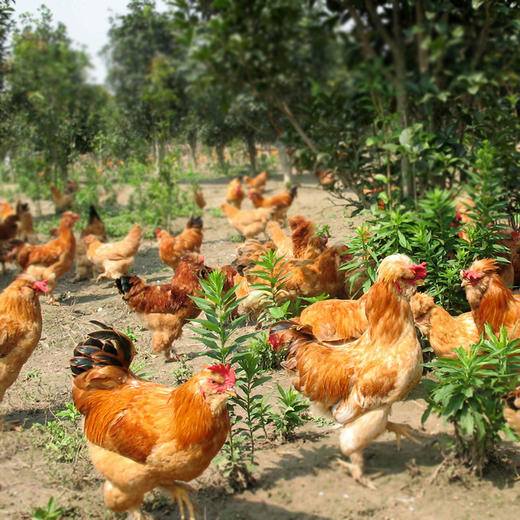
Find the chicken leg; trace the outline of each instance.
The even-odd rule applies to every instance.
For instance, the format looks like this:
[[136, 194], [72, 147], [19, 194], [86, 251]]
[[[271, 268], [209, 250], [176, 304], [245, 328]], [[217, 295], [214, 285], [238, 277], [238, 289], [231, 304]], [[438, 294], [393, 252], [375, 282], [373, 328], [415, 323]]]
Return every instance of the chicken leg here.
[[402, 436], [419, 445], [422, 443], [412, 435], [414, 434], [418, 435], [420, 434], [407, 425], [400, 423], [395, 423], [388, 420], [386, 427], [387, 430], [396, 434], [397, 450], [400, 451], [401, 447], [401, 436]]
[[178, 506], [181, 520], [187, 520], [184, 511], [184, 507], [185, 505], [188, 512], [188, 520], [195, 520], [195, 509], [197, 508], [196, 504], [193, 504], [188, 493], [196, 491], [191, 487], [186, 484], [177, 482], [176, 484], [166, 487], [165, 488], [170, 495], [172, 500], [176, 502]]

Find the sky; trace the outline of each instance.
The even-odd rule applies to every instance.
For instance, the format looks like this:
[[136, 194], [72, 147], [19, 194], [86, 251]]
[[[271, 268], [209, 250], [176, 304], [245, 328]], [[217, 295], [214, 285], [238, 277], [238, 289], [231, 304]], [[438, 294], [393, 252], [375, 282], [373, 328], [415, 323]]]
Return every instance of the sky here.
[[[53, 19], [65, 24], [69, 36], [77, 46], [84, 45], [93, 67], [89, 70], [89, 80], [94, 83], [102, 83], [106, 75], [106, 68], [103, 58], [98, 54], [108, 41], [109, 18], [117, 14], [124, 14], [129, 0], [15, 0], [15, 18], [17, 22], [20, 14], [28, 12], [37, 16], [39, 7], [44, 4], [49, 8], [53, 15]], [[165, 3], [160, 0], [156, 3], [160, 9]]]

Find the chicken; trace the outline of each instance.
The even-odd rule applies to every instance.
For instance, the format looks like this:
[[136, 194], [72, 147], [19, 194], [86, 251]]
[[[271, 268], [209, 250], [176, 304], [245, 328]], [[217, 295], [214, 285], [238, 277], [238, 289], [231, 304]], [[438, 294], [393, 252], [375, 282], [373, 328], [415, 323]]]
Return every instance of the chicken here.
[[470, 214], [473, 210], [475, 206], [475, 202], [467, 197], [459, 196], [454, 199], [455, 205], [455, 215], [453, 223], [454, 227], [457, 227], [461, 226], [461, 230], [457, 234], [458, 237], [466, 241], [469, 241], [469, 237], [466, 231], [466, 226], [473, 222], [473, 219]]
[[278, 255], [286, 258], [290, 258], [294, 257], [293, 250], [293, 243], [291, 237], [287, 236], [283, 230], [278, 222], [274, 221], [269, 221], [266, 227], [268, 234], [271, 239], [275, 245]]
[[203, 235], [202, 229], [203, 225], [202, 217], [198, 217], [192, 216], [188, 221], [184, 230], [178, 235], [173, 237], [165, 230], [156, 229], [156, 237], [159, 243], [159, 256], [162, 262], [171, 268], [175, 269], [184, 255], [189, 252], [199, 252], [202, 243]]
[[105, 477], [104, 498], [107, 507], [117, 513], [129, 512], [129, 517], [141, 520], [140, 507], [146, 493], [159, 487], [178, 503], [181, 519], [185, 518], [184, 505], [188, 511], [190, 520], [195, 520], [194, 509], [189, 496], [187, 482], [201, 475], [222, 447], [230, 430], [230, 421], [226, 405], [227, 398], [234, 395], [235, 372], [227, 365], [206, 366], [177, 389], [138, 378], [129, 369], [135, 350], [130, 338], [101, 323], [93, 322], [104, 329], [92, 332], [76, 346], [70, 365], [73, 373], [72, 394], [75, 405], [85, 417], [84, 431], [93, 465]]
[[202, 210], [206, 205], [206, 201], [203, 195], [203, 193], [200, 187], [198, 186], [194, 186], [194, 200], [198, 207]]
[[101, 242], [107, 242], [108, 238], [106, 232], [105, 226], [94, 205], [90, 205], [89, 212], [89, 218], [87, 226], [80, 233], [80, 239], [77, 244], [76, 257], [76, 272], [72, 282], [88, 279], [90, 276], [94, 276], [94, 266], [87, 256], [87, 246], [82, 238], [91, 235]]
[[228, 185], [226, 191], [226, 201], [230, 204], [239, 209], [243, 200], [246, 197], [242, 188], [242, 181], [240, 176], [231, 180]]
[[334, 184], [336, 179], [334, 171], [329, 168], [324, 169], [319, 169], [315, 170], [315, 174], [319, 182], [323, 187], [327, 188], [331, 188]]
[[62, 193], [56, 186], [51, 184], [50, 187], [52, 197], [55, 205], [56, 213], [61, 213], [71, 209], [74, 202], [75, 198], [74, 192], [68, 193]]
[[1, 222], [4, 222], [8, 216], [16, 214], [16, 210], [7, 202], [0, 202], [0, 218]]
[[46, 292], [46, 281], [37, 281], [29, 275], [21, 273], [0, 295], [0, 403], [7, 389], [14, 383], [22, 367], [34, 350], [40, 339], [42, 328], [42, 317], [39, 296]]
[[423, 335], [426, 336], [437, 357], [456, 359], [457, 356], [454, 350], [461, 346], [468, 350], [470, 346], [477, 343], [480, 338], [477, 328], [473, 319], [472, 313], [464, 313], [455, 317], [452, 316], [440, 306], [435, 304], [433, 298], [427, 294], [423, 293], [416, 293], [411, 300], [411, 308], [415, 323]]
[[152, 331], [152, 346], [155, 353], [163, 352], [167, 360], [171, 361], [179, 358], [172, 347], [173, 342], [181, 336], [183, 327], [188, 320], [196, 318], [201, 311], [190, 297], [196, 295], [200, 288], [199, 277], [205, 278], [209, 271], [204, 264], [204, 257], [193, 252], [181, 260], [170, 283], [161, 285], [149, 285], [141, 278], [134, 276], [124, 276], [115, 281], [119, 291], [130, 309], [137, 314], [144, 327]]
[[18, 263], [23, 270], [38, 280], [48, 280], [48, 293], [49, 303], [58, 305], [54, 298], [54, 291], [56, 286], [57, 280], [66, 274], [71, 268], [75, 257], [76, 243], [72, 229], [78, 218], [78, 214], [67, 211], [63, 214], [58, 231], [58, 237], [46, 244], [34, 245], [25, 244], [12, 251], [15, 256]]
[[18, 201], [16, 208], [16, 213], [18, 217], [19, 221], [18, 226], [17, 238], [23, 241], [28, 242], [31, 244], [37, 244], [37, 237], [34, 228], [32, 215], [29, 209], [29, 204]]
[[5, 220], [0, 224], [0, 240], [4, 241], [12, 239], [17, 235], [18, 229], [19, 218], [17, 214], [12, 214], [7, 216]]
[[350, 471], [355, 480], [370, 487], [374, 487], [369, 478], [364, 475], [362, 453], [368, 444], [386, 430], [396, 433], [399, 441], [400, 435], [411, 437], [411, 431], [409, 427], [388, 421], [392, 403], [405, 398], [408, 393], [419, 384], [422, 372], [422, 351], [416, 335], [409, 300], [426, 275], [424, 264], [416, 265], [405, 255], [398, 254], [384, 258], [379, 267], [377, 280], [366, 298], [365, 306], [368, 328], [359, 339], [342, 347], [331, 347], [318, 342], [307, 327], [288, 322], [279, 323], [270, 330], [269, 341], [275, 350], [288, 346], [284, 368], [293, 376], [292, 385], [330, 414], [341, 425], [340, 448], [342, 453], [350, 457], [351, 464], [343, 463]]
[[504, 283], [498, 273], [500, 267], [495, 259], [483, 259], [474, 261], [468, 270], [461, 271], [462, 285], [465, 289], [466, 294], [479, 335], [483, 333], [485, 323], [489, 324], [494, 334], [498, 334], [502, 325], [505, 327], [511, 339], [520, 338], [520, 296], [514, 294]]
[[264, 242], [254, 239], [247, 239], [246, 241], [238, 246], [236, 250], [236, 257], [232, 264], [242, 276], [244, 274], [244, 270], [251, 268], [256, 268], [255, 262], [260, 261], [263, 255], [264, 255], [269, 251], [275, 249], [275, 244], [272, 242]]
[[305, 218], [300, 215], [295, 215], [288, 219], [289, 226], [292, 232], [291, 234], [291, 238], [293, 245], [293, 254], [295, 258], [311, 259], [315, 258], [326, 249], [328, 240], [326, 237], [320, 237], [316, 235], [314, 222]]
[[255, 208], [275, 208], [276, 212], [274, 213], [273, 218], [282, 223], [285, 221], [288, 209], [291, 205], [297, 193], [298, 185], [292, 185], [291, 187], [282, 193], [268, 198], [262, 196], [260, 192], [256, 190], [253, 190], [248, 193], [248, 197], [252, 202]]
[[82, 238], [87, 248], [87, 257], [97, 270], [102, 271], [95, 279], [96, 282], [103, 278], [116, 279], [127, 274], [134, 261], [134, 258], [140, 246], [142, 231], [140, 225], [134, 225], [123, 240], [116, 242], [103, 244], [93, 235], [88, 235]]
[[249, 210], [240, 210], [229, 204], [223, 203], [221, 206], [222, 211], [227, 217], [230, 224], [246, 238], [252, 238], [265, 231], [266, 225], [276, 212], [276, 208], [260, 208]]
[[0, 241], [0, 262], [2, 265], [2, 274], [6, 274], [6, 263], [15, 261], [16, 255], [19, 249], [25, 245], [25, 242], [17, 239], [13, 239], [8, 241]]
[[516, 433], [520, 438], [520, 387], [519, 387], [509, 395], [507, 397], [505, 401], [504, 416], [508, 424]]
[[244, 176], [244, 181], [246, 185], [249, 189], [253, 189], [257, 190], [261, 193], [265, 192], [264, 191], [268, 176], [268, 171], [264, 170], [257, 175], [255, 177], [251, 178], [247, 176]]

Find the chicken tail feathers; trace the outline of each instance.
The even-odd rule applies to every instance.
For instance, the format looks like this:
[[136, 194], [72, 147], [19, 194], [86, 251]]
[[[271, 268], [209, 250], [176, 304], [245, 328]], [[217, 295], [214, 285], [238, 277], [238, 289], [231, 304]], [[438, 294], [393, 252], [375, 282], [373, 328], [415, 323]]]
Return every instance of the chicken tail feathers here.
[[116, 285], [119, 291], [123, 296], [127, 294], [132, 288], [135, 284], [134, 284], [136, 277], [132, 276], [123, 276], [118, 279], [116, 279]]
[[97, 211], [94, 205], [90, 205], [89, 210], [89, 224], [91, 224], [96, 220], [102, 222], [102, 220]]
[[70, 361], [70, 367], [74, 377], [95, 368], [110, 366], [128, 369], [135, 353], [135, 349], [133, 343], [127, 336], [100, 322], [93, 321], [93, 323], [103, 328], [89, 333], [86, 339], [78, 344], [73, 351], [74, 356]]

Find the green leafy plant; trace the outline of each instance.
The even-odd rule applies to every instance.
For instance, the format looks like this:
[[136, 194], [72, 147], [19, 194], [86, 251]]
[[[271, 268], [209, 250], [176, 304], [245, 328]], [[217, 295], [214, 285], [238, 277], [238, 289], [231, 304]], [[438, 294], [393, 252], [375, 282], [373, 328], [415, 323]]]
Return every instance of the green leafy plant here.
[[55, 499], [51, 497], [48, 502], [43, 508], [39, 507], [30, 513], [32, 520], [59, 520], [63, 516], [64, 512], [62, 508], [57, 506]]
[[291, 386], [285, 391], [278, 383], [277, 386], [279, 394], [278, 401], [279, 412], [272, 415], [272, 419], [276, 428], [277, 432], [283, 439], [288, 440], [294, 437], [294, 432], [296, 428], [309, 420], [309, 401], [293, 388]]
[[486, 323], [485, 332], [487, 339], [483, 338], [466, 352], [462, 347], [456, 350], [457, 359], [437, 359], [425, 365], [434, 369], [432, 374], [435, 379], [426, 381], [429, 388], [428, 405], [422, 419], [424, 423], [432, 412], [453, 424], [456, 438], [456, 453], [462, 460], [480, 474], [500, 440], [500, 431], [512, 439], [516, 437], [505, 421], [503, 414], [503, 398], [520, 384], [520, 340], [509, 341], [506, 330], [502, 328], [499, 336], [495, 336]]
[[260, 331], [245, 347], [254, 354], [258, 366], [264, 370], [280, 369], [281, 363], [285, 355], [285, 350], [281, 349], [278, 351], [274, 350], [268, 340], [268, 333], [264, 331]]
[[176, 369], [171, 372], [174, 375], [176, 383], [179, 385], [184, 383], [193, 376], [193, 368], [187, 364], [185, 356], [182, 356], [179, 361], [179, 365]]

